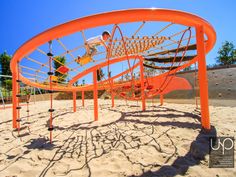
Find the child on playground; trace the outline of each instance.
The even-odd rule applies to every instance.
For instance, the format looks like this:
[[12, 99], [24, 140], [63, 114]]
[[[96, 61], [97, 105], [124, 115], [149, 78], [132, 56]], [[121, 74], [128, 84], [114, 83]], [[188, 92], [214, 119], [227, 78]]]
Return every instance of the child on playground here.
[[100, 46], [104, 46], [106, 49], [106, 45], [105, 42], [107, 42], [111, 35], [110, 34], [108, 31], [104, 31], [102, 34], [102, 35], [97, 36], [90, 38], [87, 40], [86, 41], [86, 51], [87, 51], [81, 58], [79, 55], [76, 61], [78, 63], [82, 65], [87, 63], [86, 61], [86, 63], [81, 61], [84, 57], [85, 59], [87, 55], [90, 60], [97, 52], [97, 47]]

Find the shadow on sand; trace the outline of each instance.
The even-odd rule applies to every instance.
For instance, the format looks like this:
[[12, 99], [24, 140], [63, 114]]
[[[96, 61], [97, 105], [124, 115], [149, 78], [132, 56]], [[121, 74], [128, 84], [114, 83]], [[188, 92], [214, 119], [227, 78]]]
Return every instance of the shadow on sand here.
[[141, 175], [137, 176], [132, 175], [132, 177], [172, 177], [178, 175], [182, 175], [186, 174], [186, 173], [191, 166], [199, 165], [200, 161], [205, 159], [205, 155], [209, 154], [209, 137], [216, 137], [216, 130], [214, 126], [212, 126], [210, 131], [201, 130], [199, 134], [196, 138], [191, 144], [189, 152], [183, 156], [179, 156], [171, 165], [164, 165], [158, 170], [154, 172], [153, 171], [149, 171], [145, 172]]
[[[76, 168], [70, 169], [64, 173], [66, 175], [73, 171], [79, 171], [85, 168], [88, 170], [88, 176], [92, 176], [91, 168], [89, 162], [113, 151], [122, 153], [130, 163], [138, 165], [144, 168], [148, 166], [138, 162], [133, 162], [125, 150], [138, 149], [147, 146], [153, 147], [156, 149], [156, 153], [163, 153], [164, 150], [160, 148], [160, 145], [157, 140], [159, 137], [166, 136], [172, 144], [173, 149], [178, 149], [169, 135], [168, 137], [168, 131], [172, 129], [178, 128], [195, 129], [199, 131], [196, 139], [192, 141], [189, 151], [183, 156], [174, 156], [178, 150], [175, 150], [163, 164], [149, 164], [150, 167], [161, 167], [156, 171], [146, 171], [138, 177], [167, 176], [169, 177], [179, 175], [184, 175], [191, 166], [198, 165], [205, 157], [209, 152], [209, 136], [216, 136], [216, 129], [212, 126], [210, 131], [206, 132], [201, 130], [200, 119], [199, 115], [191, 113], [163, 107], [157, 107], [157, 109], [155, 110], [124, 112], [107, 108], [111, 111], [119, 112], [121, 116], [118, 120], [107, 124], [90, 126], [93, 122], [79, 123], [66, 128], [60, 127], [55, 127], [62, 133], [67, 130], [71, 131], [71, 134], [62, 142], [60, 146], [55, 146], [49, 143], [48, 140], [41, 138], [34, 140], [28, 145], [24, 146], [30, 150], [35, 149], [46, 149], [50, 150], [54, 148], [57, 148], [53, 157], [48, 163], [48, 165], [44, 168], [39, 176], [47, 176], [48, 171], [65, 156], [70, 157], [79, 161], [85, 160]], [[156, 136], [157, 132], [156, 126], [166, 127], [166, 131], [158, 133], [161, 135]], [[182, 121], [184, 120], [179, 121], [178, 118], [191, 118], [195, 121], [188, 122]], [[173, 156], [175, 159], [171, 165], [165, 165]], [[140, 138], [148, 137], [149, 141], [142, 142]], [[162, 118], [162, 121], [158, 121], [158, 118]], [[163, 117], [167, 119], [167, 121], [163, 121]], [[165, 114], [166, 111], [170, 112], [169, 114]], [[140, 127], [141, 124], [146, 126]], [[149, 112], [153, 112], [150, 116]], [[154, 120], [150, 122], [150, 118]], [[142, 134], [140, 137], [138, 133]]]

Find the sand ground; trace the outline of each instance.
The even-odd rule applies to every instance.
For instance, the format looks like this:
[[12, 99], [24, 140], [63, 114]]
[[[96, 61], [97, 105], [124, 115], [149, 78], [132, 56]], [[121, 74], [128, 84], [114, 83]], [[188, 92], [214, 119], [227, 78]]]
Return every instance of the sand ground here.
[[92, 100], [86, 100], [85, 107], [81, 107], [81, 102], [77, 100], [77, 111], [75, 114], [72, 109], [72, 100], [67, 101], [54, 101], [55, 110], [53, 123], [55, 128], [53, 132], [53, 145], [48, 142], [49, 133], [47, 129], [49, 115], [48, 111], [49, 105], [48, 101], [39, 102], [30, 105], [30, 117], [26, 116], [26, 107], [22, 107], [21, 114], [22, 119], [20, 132], [13, 131], [11, 119], [12, 115], [11, 109], [0, 110], [0, 176], [15, 176], [19, 177], [50, 176], [87, 177], [87, 176], [98, 177], [111, 177], [138, 176], [142, 177], [157, 176], [204, 176], [208, 177], [223, 176], [236, 176], [236, 168], [230, 168], [226, 169], [218, 168], [209, 168], [208, 141], [208, 136], [236, 136], [236, 107], [230, 107], [210, 106], [212, 129], [209, 133], [201, 131], [199, 111], [195, 110], [195, 105], [189, 104], [183, 104], [165, 103], [162, 107], [157, 104], [148, 103], [146, 112], [141, 111], [140, 103], [119, 101], [117, 99], [115, 108], [111, 108], [110, 104], [110, 100], [99, 100], [99, 120], [95, 122], [93, 119], [93, 104]]

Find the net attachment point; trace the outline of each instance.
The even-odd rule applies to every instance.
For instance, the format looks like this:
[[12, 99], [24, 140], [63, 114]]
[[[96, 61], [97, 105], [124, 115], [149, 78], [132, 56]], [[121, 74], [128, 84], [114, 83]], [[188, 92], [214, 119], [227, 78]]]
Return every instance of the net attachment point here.
[[54, 73], [50, 71], [50, 72], [47, 73], [49, 76], [54, 74]]
[[50, 109], [47, 111], [52, 112], [56, 111], [54, 110], [56, 109]]
[[48, 128], [48, 131], [53, 131], [54, 129], [55, 128], [52, 127]]
[[53, 54], [49, 52], [48, 54], [47, 52], [47, 56], [52, 57], [53, 55]]

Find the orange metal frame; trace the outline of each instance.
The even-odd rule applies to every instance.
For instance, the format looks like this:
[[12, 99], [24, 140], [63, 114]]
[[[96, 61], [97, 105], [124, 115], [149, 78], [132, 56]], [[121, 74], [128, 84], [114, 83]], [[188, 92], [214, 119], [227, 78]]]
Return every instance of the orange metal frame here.
[[[169, 74], [174, 73], [198, 61], [199, 71], [199, 83], [200, 87], [202, 127], [206, 129], [210, 129], [210, 123], [208, 103], [208, 92], [206, 66], [205, 56], [214, 46], [216, 39], [216, 34], [212, 26], [205, 20], [195, 15], [181, 11], [164, 9], [132, 9], [130, 10], [114, 11], [85, 17], [68, 22], [52, 28], [36, 36], [25, 43], [15, 52], [11, 62], [11, 68], [13, 79], [13, 127], [17, 129], [17, 124], [16, 120], [19, 115], [16, 108], [18, 104], [18, 100], [16, 96], [18, 92], [18, 87], [17, 80], [20, 80], [26, 84], [35, 87], [51, 90], [66, 91], [73, 92], [74, 108], [76, 105], [76, 95], [75, 91], [82, 91], [82, 104], [84, 107], [84, 91], [88, 90], [92, 87], [83, 86], [77, 87], [72, 86], [73, 82], [85, 75], [89, 73], [93, 73], [93, 81], [94, 81], [92, 89], [94, 90], [94, 116], [96, 121], [98, 118], [98, 112], [97, 91], [99, 88], [99, 83], [97, 83], [96, 74], [96, 70], [107, 65], [106, 62], [99, 64], [80, 73], [71, 80], [68, 87], [64, 87], [57, 85], [53, 86], [49, 86], [33, 82], [19, 74], [18, 67], [18, 63], [26, 56], [33, 51], [39, 46], [44, 44], [52, 40], [87, 29], [106, 25], [132, 22], [147, 21], [162, 21], [175, 23], [192, 27], [196, 29], [197, 47], [197, 56], [189, 62], [167, 73], [157, 76], [156, 78], [166, 77]], [[142, 94], [142, 109], [145, 110], [145, 100], [143, 88], [144, 79], [143, 78], [143, 63], [142, 65], [143, 58], [139, 55], [140, 63], [140, 67]], [[122, 57], [110, 60], [110, 65], [113, 62], [119, 62], [126, 59]], [[112, 104], [114, 107], [114, 96], [112, 96]], [[204, 34], [207, 38], [207, 40], [204, 39]], [[163, 102], [163, 96], [160, 101]], [[115, 87], [114, 82], [112, 87]], [[111, 79], [113, 83], [113, 79], [109, 78]], [[74, 111], [76, 111], [75, 107]]]

